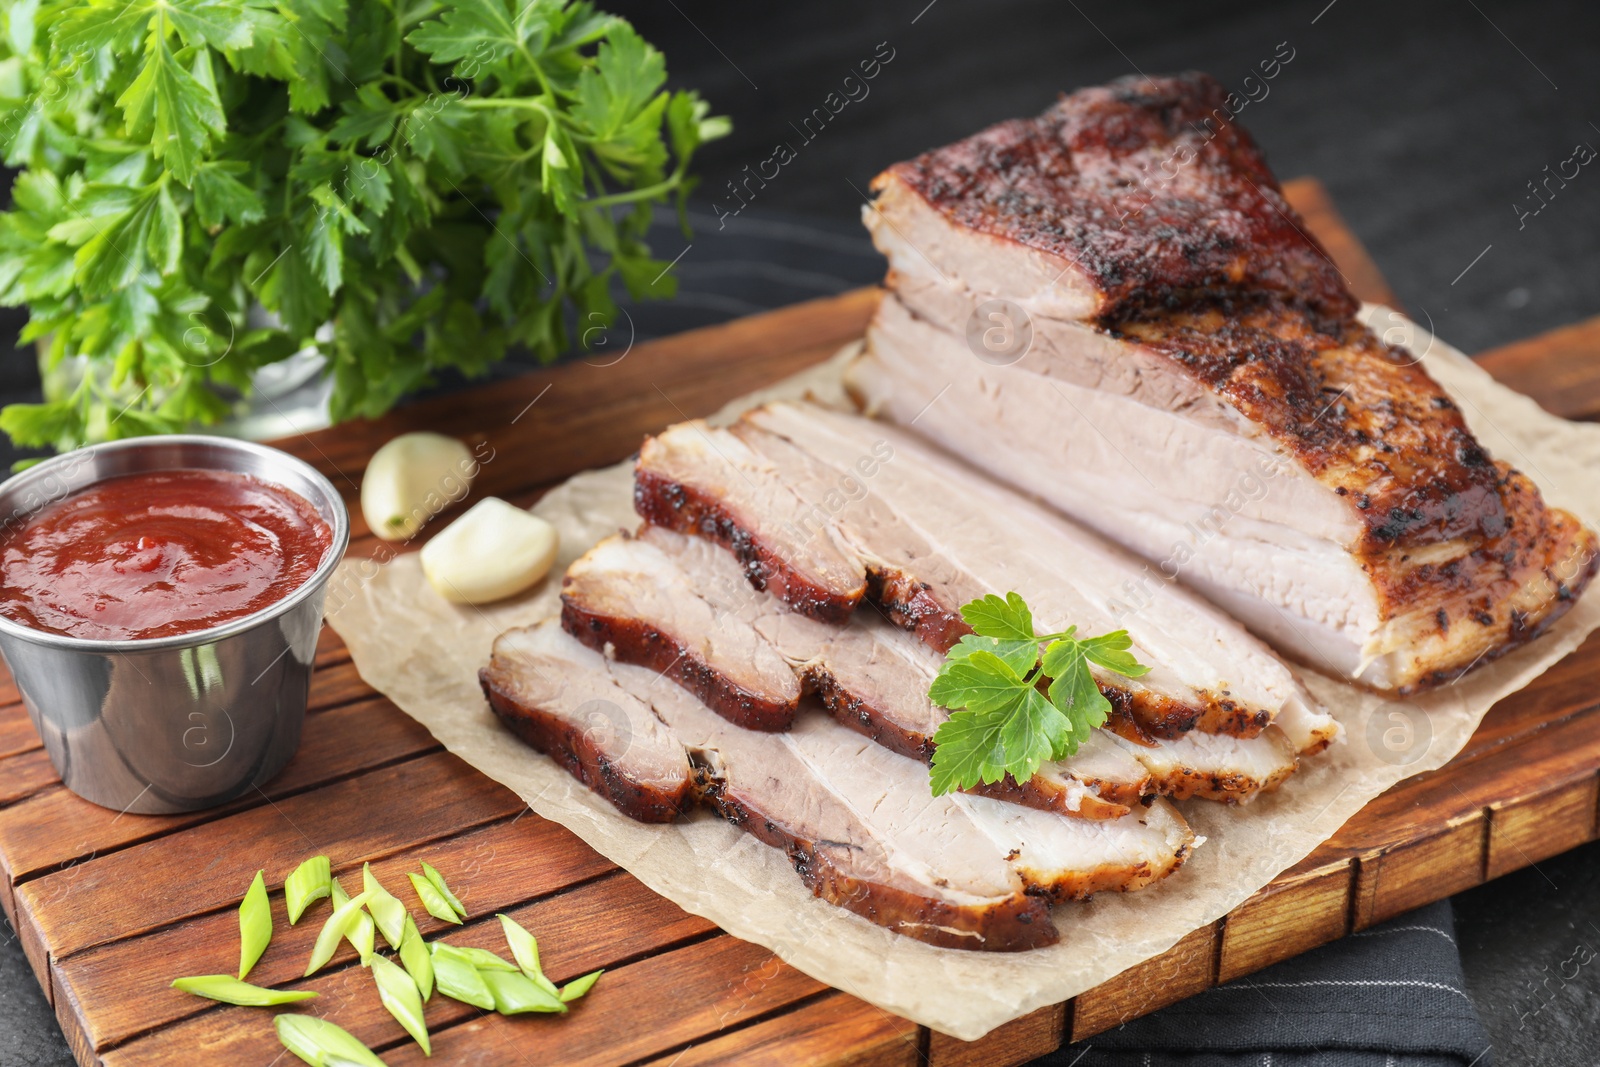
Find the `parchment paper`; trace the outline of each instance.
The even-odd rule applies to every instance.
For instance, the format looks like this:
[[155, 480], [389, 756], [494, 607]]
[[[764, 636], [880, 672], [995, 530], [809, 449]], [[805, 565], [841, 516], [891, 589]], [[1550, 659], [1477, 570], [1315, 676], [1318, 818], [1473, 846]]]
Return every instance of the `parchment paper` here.
[[[936, 948], [893, 934], [811, 896], [781, 853], [708, 814], [674, 825], [645, 825], [628, 819], [498, 725], [475, 680], [497, 632], [554, 615], [562, 569], [601, 537], [638, 524], [631, 508], [631, 466], [623, 464], [572, 478], [533, 508], [560, 529], [562, 555], [550, 579], [522, 598], [482, 608], [452, 606], [431, 590], [413, 553], [383, 565], [346, 560], [330, 594], [330, 621], [348, 645], [361, 676], [431, 731], [450, 751], [519, 794], [541, 816], [559, 822], [657, 892], [738, 937], [760, 944], [814, 978], [933, 1029], [968, 1040], [1042, 1006], [1063, 1001], [1172, 946], [1186, 934], [1226, 914], [1333, 834], [1355, 812], [1401, 778], [1441, 766], [1462, 748], [1488, 708], [1572, 651], [1600, 622], [1600, 591], [1591, 591], [1543, 638], [1439, 691], [1412, 700], [1389, 701], [1305, 671], [1308, 684], [1345, 726], [1346, 737], [1326, 753], [1307, 760], [1281, 790], [1241, 809], [1196, 800], [1180, 806], [1205, 843], [1179, 872], [1149, 889], [1054, 909], [1062, 940], [1054, 946], [1011, 955]], [[1424, 353], [1428, 369], [1460, 403], [1470, 425], [1492, 454], [1520, 468], [1540, 485], [1549, 500], [1600, 527], [1600, 427], [1568, 423], [1498, 384], [1465, 357], [1384, 308], [1366, 310], [1408, 330], [1411, 350]], [[728, 406], [721, 420], [764, 400], [810, 394], [822, 402], [843, 404], [840, 376], [849, 349], [830, 362]], [[1399, 746], [1368, 741], [1393, 727], [1401, 729]], [[765, 978], [754, 971], [740, 979], [753, 995]]]

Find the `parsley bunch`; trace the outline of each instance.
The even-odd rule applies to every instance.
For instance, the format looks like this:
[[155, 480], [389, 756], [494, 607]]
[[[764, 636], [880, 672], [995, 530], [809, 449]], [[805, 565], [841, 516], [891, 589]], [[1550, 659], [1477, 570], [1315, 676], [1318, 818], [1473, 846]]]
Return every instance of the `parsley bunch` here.
[[1104, 724], [1111, 707], [1091, 676], [1090, 663], [1133, 679], [1149, 672], [1128, 650], [1132, 642], [1126, 630], [1081, 639], [1075, 638], [1076, 626], [1057, 634], [1036, 635], [1030, 609], [1020, 595], [1010, 591], [1004, 599], [991, 594], [962, 606], [961, 616], [976, 633], [963, 637], [948, 653], [928, 693], [932, 702], [955, 712], [935, 731], [931, 778], [933, 795], [998, 781], [1007, 774], [1020, 784], [1034, 777], [1043, 761], [1070, 757], [1092, 730]]
[[314, 344], [328, 360], [334, 419], [377, 416], [441, 367], [478, 375], [517, 345], [550, 360], [569, 346], [569, 319], [583, 335], [610, 324], [617, 310], [608, 290], [616, 276], [634, 298], [672, 296], [676, 283], [644, 243], [654, 204], [676, 197], [681, 215], [695, 148], [730, 130], [693, 92], [664, 90], [665, 60], [627, 22], [571, 0], [6, 0], [0, 15], [0, 151], [17, 176], [10, 211], [0, 215], [0, 303], [30, 308], [23, 342], [49, 338], [48, 365], [87, 356], [82, 379], [39, 404], [6, 407], [0, 425], [19, 445], [67, 447], [95, 440], [182, 429], [222, 418], [258, 369]]

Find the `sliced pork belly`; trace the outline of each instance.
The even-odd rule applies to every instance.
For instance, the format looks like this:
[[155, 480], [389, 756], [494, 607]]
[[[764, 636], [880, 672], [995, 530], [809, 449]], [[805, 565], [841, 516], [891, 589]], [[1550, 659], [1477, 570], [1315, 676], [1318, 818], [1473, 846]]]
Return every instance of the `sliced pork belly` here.
[[1327, 314], [1348, 315], [1355, 306], [1330, 258], [1305, 231], [1250, 136], [1230, 118], [1242, 104], [1208, 75], [1193, 73], [1169, 77], [1133, 76], [1066, 96], [1037, 118], [1006, 121], [961, 141], [892, 167], [873, 182], [877, 199], [863, 214], [867, 225], [897, 270], [977, 293], [1003, 296], [1036, 313], [1067, 320], [1105, 317], [1217, 287], [1296, 294]]
[[1116, 590], [1118, 615], [1152, 611], [1154, 591], [1181, 578], [1280, 648], [1308, 664], [1377, 689], [1407, 692], [1435, 685], [1534, 636], [1568, 608], [1595, 570], [1595, 539], [1569, 514], [1546, 506], [1527, 478], [1484, 455], [1449, 398], [1404, 351], [1388, 349], [1360, 323], [1329, 323], [1276, 300], [1211, 301], [1103, 327], [1035, 318], [1031, 349], [1003, 367], [974, 357], [961, 328], [977, 297], [918, 283], [887, 295], [869, 332], [868, 351], [849, 371], [851, 389], [869, 410], [908, 424], [956, 453], [1130, 547], [1151, 562]]
[[840, 535], [865, 559], [873, 587], [886, 609], [940, 651], [966, 630], [958, 615], [959, 605], [982, 593], [1022, 592], [1034, 610], [1037, 625], [1048, 633], [1076, 624], [1085, 634], [1128, 628], [1139, 660], [1153, 666], [1150, 673], [1137, 681], [1098, 671], [1096, 679], [1116, 709], [1151, 737], [1177, 737], [1191, 729], [1249, 737], [1257, 735], [1287, 703], [1308, 704], [1309, 696], [1280, 660], [1228, 619], [1179, 587], [1159, 589], [1154, 609], [1120, 618], [1111, 613], [1110, 592], [1139, 575], [1137, 563], [1097, 538], [981, 476], [911, 436], [881, 424], [808, 405], [778, 404], [752, 411], [734, 430], [760, 451], [785, 447], [804, 452], [815, 463], [844, 468], [875, 440], [889, 439], [896, 458], [882, 464], [858, 501], [846, 501], [834, 519]]
[[[905, 632], [861, 618], [839, 628], [795, 613], [773, 594], [750, 588], [737, 561], [710, 541], [648, 526], [636, 537], [621, 535], [606, 540], [575, 563], [565, 587], [564, 625], [584, 642], [624, 662], [646, 666], [675, 679], [730, 721], [749, 726], [752, 687], [762, 683], [765, 707], [787, 700], [787, 729], [802, 691], [816, 692], [834, 718], [892, 750], [926, 763], [932, 758], [932, 734], [949, 714], [926, 699], [940, 657]], [[1082, 818], [1119, 818], [1157, 788], [1142, 765], [1105, 737], [1096, 736], [1069, 760], [1047, 763], [1033, 779], [1021, 785], [1010, 779], [973, 788], [977, 793]], [[637, 640], [639, 634], [655, 635], [651, 641]]]
[[801, 685], [785, 661], [740, 618], [730, 593], [754, 602], [753, 590], [741, 582], [716, 600], [718, 591], [698, 586], [655, 547], [620, 536], [604, 540], [569, 567], [562, 585], [562, 622], [567, 631], [598, 651], [609, 651], [625, 662], [643, 665], [672, 678], [741, 727], [778, 732], [791, 727], [801, 694]]
[[[771, 476], [771, 463], [732, 436], [697, 421], [685, 423], [644, 441], [636, 471], [636, 509], [648, 522], [705, 537], [731, 550], [744, 566], [750, 582], [758, 589], [771, 588], [800, 610], [819, 619], [837, 622], [847, 618], [864, 593], [865, 577], [859, 562], [836, 544], [822, 515], [800, 505], [790, 488]], [[701, 484], [695, 476], [711, 472], [745, 490], [736, 497]], [[735, 498], [742, 509], [733, 512]], [[774, 521], [774, 515], [794, 518]]]
[[633, 819], [645, 822], [670, 822], [695, 805], [692, 770], [680, 739], [655, 714], [650, 703], [616, 685], [604, 660], [584, 649], [554, 625], [508, 631], [496, 639], [489, 665], [480, 671], [480, 682], [494, 712], [513, 733], [540, 751], [551, 756], [572, 775]]
[[[520, 722], [532, 700], [535, 715], [573, 719], [564, 690], [654, 718], [651, 737], [668, 737], [693, 759], [696, 797], [763, 841], [785, 850], [803, 880], [818, 896], [898, 932], [939, 945], [1000, 952], [1051, 944], [1057, 936], [1045, 901], [1074, 899], [1095, 891], [1136, 889], [1174, 870], [1197, 842], [1178, 814], [1162, 802], [1110, 822], [1073, 820], [980, 798], [930, 796], [923, 765], [888, 751], [822, 715], [805, 716], [789, 734], [764, 734], [734, 726], [649, 669], [617, 663], [586, 647], [551, 623], [501, 637], [483, 679], [497, 713]], [[560, 748], [576, 739], [589, 746], [580, 733], [535, 731], [528, 738], [571, 770], [583, 764]], [[604, 744], [618, 773], [644, 772], [630, 757], [633, 738], [619, 732]], [[529, 673], [561, 680], [558, 686], [526, 684]]]

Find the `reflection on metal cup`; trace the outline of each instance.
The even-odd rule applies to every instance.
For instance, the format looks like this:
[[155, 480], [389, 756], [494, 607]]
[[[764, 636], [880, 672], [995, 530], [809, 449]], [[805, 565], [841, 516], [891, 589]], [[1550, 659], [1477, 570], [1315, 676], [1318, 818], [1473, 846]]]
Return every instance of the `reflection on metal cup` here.
[[327, 584], [348, 543], [348, 514], [334, 486], [308, 465], [271, 447], [223, 438], [181, 435], [140, 438], [93, 446], [46, 461], [0, 484], [0, 514], [21, 522], [40, 507], [108, 478], [160, 469], [197, 468], [244, 473], [288, 489], [308, 501], [333, 532], [330, 547], [312, 577], [281, 600], [256, 613], [195, 633], [140, 640], [90, 640], [34, 630], [0, 616], [0, 648], [51, 760], [68, 788], [94, 803], [126, 813], [168, 813], [199, 810], [227, 802], [271, 780], [295, 754], [304, 717]]

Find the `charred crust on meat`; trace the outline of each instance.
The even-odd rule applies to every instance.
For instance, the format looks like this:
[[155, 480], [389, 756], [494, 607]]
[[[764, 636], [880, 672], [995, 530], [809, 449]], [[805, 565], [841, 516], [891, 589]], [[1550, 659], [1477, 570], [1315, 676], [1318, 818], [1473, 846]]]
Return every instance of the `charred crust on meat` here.
[[719, 815], [771, 846], [784, 850], [800, 879], [817, 897], [896, 932], [934, 945], [991, 951], [1020, 951], [1055, 943], [1059, 935], [1050, 919], [1048, 902], [1020, 891], [993, 904], [960, 907], [899, 888], [848, 875], [829, 855], [842, 847], [827, 841], [812, 842], [792, 836], [781, 825], [747, 808], [740, 800], [724, 791], [710, 802]]
[[772, 591], [798, 612], [823, 622], [842, 623], [848, 619], [860, 596], [843, 596], [806, 578], [785, 561], [724, 506], [716, 496], [672, 480], [645, 467], [636, 465], [633, 498], [636, 512], [646, 523], [709, 540], [727, 549], [742, 563], [746, 577], [755, 589]]
[[564, 592], [562, 596], [561, 625], [569, 634], [597, 652], [613, 654], [617, 660], [651, 668], [673, 679], [728, 721], [748, 729], [769, 732], [789, 730], [798, 709], [798, 701], [780, 703], [749, 692], [709, 666], [675, 639], [636, 619], [609, 616], [593, 612]]
[[[1156, 78], [1133, 77], [1068, 95], [1036, 118], [1006, 121], [957, 143], [894, 166], [874, 186], [896, 178], [955, 224], [1071, 261], [1097, 293], [1102, 315], [1133, 306], [1158, 306], [1176, 294], [1228, 286], [1301, 294], [1330, 315], [1348, 315], [1357, 307], [1335, 267], [1289, 205], [1251, 137], [1231, 119], [1225, 90], [1207, 74], [1188, 73]], [[1170, 190], [1150, 179], [1158, 165], [1186, 156]]]
[[479, 670], [480, 684], [494, 713], [513, 734], [549, 757], [579, 781], [604, 798], [629, 817], [639, 821], [655, 823], [675, 821], [694, 806], [694, 783], [688, 778], [677, 790], [667, 790], [630, 778], [579, 725], [523, 703], [514, 696], [514, 690], [492, 667]]

